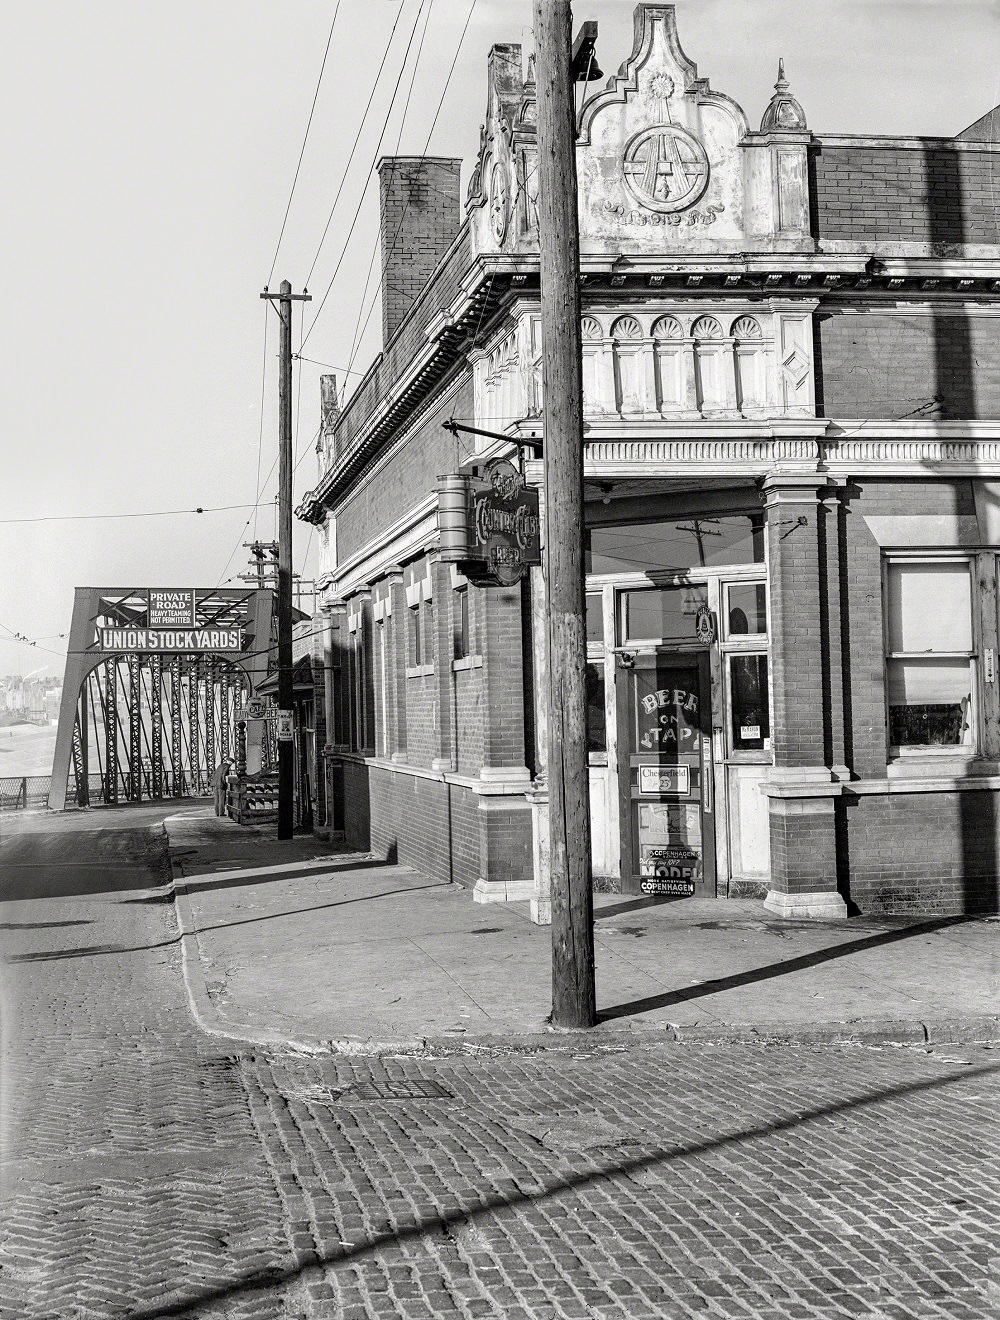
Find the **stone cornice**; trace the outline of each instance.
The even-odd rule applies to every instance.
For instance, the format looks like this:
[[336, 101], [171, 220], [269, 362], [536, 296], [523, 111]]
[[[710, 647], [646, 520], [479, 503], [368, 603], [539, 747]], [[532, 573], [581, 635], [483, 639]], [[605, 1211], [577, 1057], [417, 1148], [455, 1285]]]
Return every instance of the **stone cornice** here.
[[813, 131], [817, 147], [844, 148], [868, 147], [924, 151], [929, 149], [961, 152], [974, 151], [1000, 151], [1000, 144], [984, 140], [958, 139], [943, 137], [935, 137], [829, 134]]

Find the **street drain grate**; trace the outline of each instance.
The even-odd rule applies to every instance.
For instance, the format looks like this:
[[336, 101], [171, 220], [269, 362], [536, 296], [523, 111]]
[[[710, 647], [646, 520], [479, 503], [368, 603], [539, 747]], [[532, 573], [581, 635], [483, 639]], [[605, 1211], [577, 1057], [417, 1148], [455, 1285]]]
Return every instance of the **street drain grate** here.
[[438, 1082], [426, 1079], [387, 1079], [380, 1081], [366, 1082], [347, 1087], [340, 1091], [332, 1091], [321, 1097], [309, 1097], [315, 1101], [330, 1104], [345, 1100], [401, 1101], [435, 1099], [454, 1100], [454, 1095]]

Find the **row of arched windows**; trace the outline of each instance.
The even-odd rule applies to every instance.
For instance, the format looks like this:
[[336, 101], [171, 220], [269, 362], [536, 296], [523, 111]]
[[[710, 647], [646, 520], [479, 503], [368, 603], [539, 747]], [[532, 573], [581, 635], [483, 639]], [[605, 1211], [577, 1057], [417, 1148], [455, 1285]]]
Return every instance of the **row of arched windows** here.
[[[726, 338], [722, 323], [714, 316], [706, 315], [695, 318], [687, 334], [678, 318], [671, 315], [660, 316], [652, 325], [649, 337], [667, 342], [689, 338], [700, 340], [716, 340]], [[624, 314], [613, 322], [607, 335], [597, 317], [583, 316], [581, 323], [583, 341], [602, 340], [606, 337], [618, 341], [640, 340], [645, 337], [642, 326], [636, 317]], [[732, 321], [728, 337], [742, 341], [763, 339], [760, 323], [753, 316], [741, 315]]]

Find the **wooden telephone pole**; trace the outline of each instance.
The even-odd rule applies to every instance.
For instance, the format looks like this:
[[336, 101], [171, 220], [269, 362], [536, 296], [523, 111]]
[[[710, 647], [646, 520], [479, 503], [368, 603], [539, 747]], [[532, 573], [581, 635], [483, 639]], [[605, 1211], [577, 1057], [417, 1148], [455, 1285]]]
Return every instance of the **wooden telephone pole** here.
[[[280, 321], [279, 370], [279, 466], [277, 592], [278, 626], [278, 695], [279, 717], [292, 715], [292, 475], [292, 301], [311, 301], [307, 293], [292, 295], [290, 281], [283, 280], [278, 294], [263, 291], [261, 298], [277, 304]], [[292, 739], [286, 736], [279, 723], [278, 754], [279, 787], [277, 836], [279, 840], [292, 839], [294, 824], [293, 780], [294, 752]]]
[[549, 625], [548, 705], [549, 709], [548, 758], [552, 931], [553, 1025], [570, 1028], [590, 1028], [596, 1020], [588, 760], [586, 739], [583, 442], [577, 189], [570, 0], [534, 0], [539, 170], [539, 232], [543, 346], [545, 523], [545, 563]]

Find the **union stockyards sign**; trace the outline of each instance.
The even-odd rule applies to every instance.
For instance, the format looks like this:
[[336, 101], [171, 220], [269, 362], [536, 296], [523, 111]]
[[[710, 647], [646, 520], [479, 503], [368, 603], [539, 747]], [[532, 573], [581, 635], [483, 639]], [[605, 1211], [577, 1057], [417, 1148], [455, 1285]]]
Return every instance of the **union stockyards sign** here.
[[241, 628], [229, 626], [198, 626], [196, 612], [196, 592], [190, 589], [150, 589], [146, 595], [146, 610], [145, 627], [141, 621], [141, 613], [134, 624], [102, 626], [97, 630], [100, 649], [107, 651], [174, 652], [196, 652], [240, 651], [243, 641]]
[[526, 486], [523, 474], [508, 460], [498, 458], [488, 465], [481, 479], [473, 479], [470, 484], [470, 558], [481, 561], [489, 578], [501, 585], [512, 585], [519, 581], [527, 567], [541, 563], [541, 553], [538, 491]]

